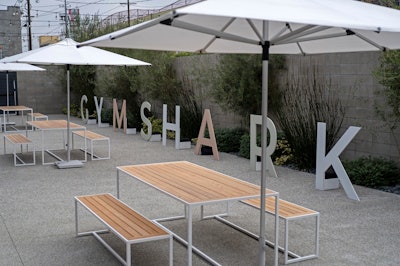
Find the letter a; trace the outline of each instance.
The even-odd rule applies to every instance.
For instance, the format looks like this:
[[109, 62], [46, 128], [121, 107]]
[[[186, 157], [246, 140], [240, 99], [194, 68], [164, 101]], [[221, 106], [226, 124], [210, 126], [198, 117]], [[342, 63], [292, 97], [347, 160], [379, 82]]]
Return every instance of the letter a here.
[[[215, 160], [219, 160], [219, 155], [214, 131], [210, 111], [209, 109], [205, 109], [201, 125], [199, 132], [198, 139], [194, 150], [194, 154], [198, 155], [202, 146], [203, 145], [207, 146], [212, 147], [213, 155]], [[204, 135], [206, 127], [207, 126], [208, 126], [209, 138], [205, 138]]]

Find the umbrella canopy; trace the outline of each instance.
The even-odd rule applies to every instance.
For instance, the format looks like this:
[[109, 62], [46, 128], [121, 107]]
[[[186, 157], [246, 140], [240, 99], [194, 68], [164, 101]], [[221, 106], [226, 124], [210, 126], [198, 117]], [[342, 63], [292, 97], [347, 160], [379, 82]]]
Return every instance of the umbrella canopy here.
[[[208, 0], [175, 11], [153, 20], [117, 31], [83, 43], [87, 44], [91, 43], [99, 47], [114, 47], [177, 51], [220, 53], [262, 53], [262, 43], [269, 40], [270, 48], [269, 53], [290, 54], [307, 54], [362, 51], [376, 51], [388, 49], [400, 49], [400, 43], [398, 34], [400, 17], [400, 11], [393, 9], [351, 0], [252, 0], [246, 1], [234, 0]], [[264, 35], [264, 24], [268, 20], [268, 40]]]
[[8, 74], [9, 72], [26, 71], [45, 71], [45, 69], [28, 64], [22, 63], [7, 63], [3, 62], [1, 63], [0, 64], [0, 72], [6, 72], [6, 83], [7, 103], [7, 107], [9, 104], [9, 83], [8, 79], [9, 79]]
[[145, 62], [100, 49], [93, 47], [78, 47], [79, 43], [69, 38], [57, 43], [19, 54], [2, 59], [0, 62], [15, 62], [44, 65], [103, 65], [132, 66], [151, 65]]
[[45, 69], [39, 67], [24, 63], [12, 63], [0, 62], [0, 72], [8, 72], [27, 71], [45, 71]]
[[[363, 51], [384, 51], [390, 49], [400, 49], [400, 11], [384, 7], [351, 0], [209, 0], [176, 10], [159, 18], [124, 29], [88, 41], [82, 44], [103, 47], [115, 47], [173, 51], [182, 51], [206, 53], [262, 53], [263, 66], [262, 103], [262, 154], [265, 155], [267, 130], [268, 68], [268, 57], [270, 53], [287, 54], [310, 54]], [[266, 158], [262, 155], [261, 180], [261, 193], [259, 256], [259, 264], [264, 266], [265, 260], [265, 201], [264, 191], [266, 187]]]
[[78, 47], [79, 43], [67, 37], [66, 39], [57, 43], [19, 54], [2, 59], [0, 62], [15, 62], [45, 65], [67, 65], [67, 118], [68, 122], [67, 135], [67, 162], [62, 162], [56, 165], [61, 168], [80, 167], [82, 164], [76, 161], [70, 163], [70, 138], [69, 134], [70, 114], [70, 84], [69, 69], [70, 65], [103, 65], [126, 66], [141, 66], [150, 65], [150, 64], [142, 61], [93, 47]]

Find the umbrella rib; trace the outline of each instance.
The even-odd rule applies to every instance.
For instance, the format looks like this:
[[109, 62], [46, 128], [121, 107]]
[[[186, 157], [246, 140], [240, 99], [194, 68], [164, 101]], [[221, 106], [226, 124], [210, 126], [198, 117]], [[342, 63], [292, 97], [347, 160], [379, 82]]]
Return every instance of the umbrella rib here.
[[[278, 37], [282, 34], [287, 30], [289, 30], [291, 32], [293, 31], [290, 25], [290, 23], [286, 23], [285, 25], [277, 35], [275, 35], [273, 39], [277, 38]], [[299, 49], [300, 53], [303, 55], [305, 55], [306, 54], [301, 46], [299, 42], [296, 43], [296, 44]]]
[[[333, 38], [342, 37], [350, 35], [354, 35], [346, 32], [341, 32], [343, 33], [330, 34], [317, 36], [300, 38], [296, 39], [291, 39], [286, 41], [280, 42], [278, 44], [282, 44], [297, 43], [311, 41], [322, 39], [326, 39]], [[276, 46], [276, 43], [274, 43], [275, 44]]]
[[[368, 43], [382, 51], [384, 51], [388, 50], [387, 48], [378, 44], [367, 38], [361, 34], [359, 33], [353, 32], [355, 36], [356, 36], [362, 40]], [[376, 33], [379, 34], [379, 32]]]
[[291, 36], [298, 36], [300, 34], [304, 34], [304, 32], [315, 27], [314, 25], [307, 25], [305, 26], [300, 28], [296, 30], [294, 30], [289, 33], [282, 36], [280, 36], [274, 39], [271, 39], [271, 43], [277, 44], [281, 41], [291, 38], [293, 37]]
[[[207, 48], [211, 46], [211, 44], [217, 39], [214, 35], [211, 40], [201, 49], [200, 48], [199, 52], [203, 52], [207, 50]], [[227, 22], [225, 26], [221, 29], [221, 32], [223, 32], [234, 22], [235, 18], [233, 18]]]
[[[121, 37], [123, 37], [132, 33], [140, 31], [155, 25], [159, 24], [166, 24], [165, 21], [167, 21], [171, 20], [171, 15], [172, 14], [167, 14], [165, 15], [149, 21], [147, 21], [137, 25], [131, 29], [129, 30], [123, 29], [116, 32], [110, 33], [110, 35], [108, 35], [108, 39], [111, 40], [117, 39]], [[86, 46], [91, 46], [91, 44], [95, 43], [96, 38], [82, 43], [78, 43], [77, 46], [78, 48]], [[173, 12], [172, 16], [176, 16]]]
[[209, 35], [213, 35], [215, 38], [219, 38], [227, 40], [235, 41], [240, 42], [257, 45], [260, 45], [260, 42], [255, 40], [250, 39], [238, 36], [238, 35], [231, 34], [212, 29], [181, 21], [175, 20], [175, 19], [171, 21], [171, 26], [178, 28], [201, 33]]
[[297, 42], [296, 39], [315, 33], [323, 31], [327, 29], [330, 29], [330, 27], [324, 26], [306, 26], [299, 29], [292, 31], [291, 32], [272, 41], [274, 45], [289, 43], [293, 42]]
[[284, 33], [288, 30], [292, 32], [292, 30], [289, 23], [286, 23], [279, 32], [276, 33], [275, 36], [272, 37], [271, 40], [274, 40], [278, 38]]
[[251, 28], [252, 28], [254, 32], [258, 37], [260, 41], [260, 42], [264, 42], [263, 38], [261, 34], [257, 29], [257, 28], [251, 19], [246, 19], [246, 20], [249, 24]]

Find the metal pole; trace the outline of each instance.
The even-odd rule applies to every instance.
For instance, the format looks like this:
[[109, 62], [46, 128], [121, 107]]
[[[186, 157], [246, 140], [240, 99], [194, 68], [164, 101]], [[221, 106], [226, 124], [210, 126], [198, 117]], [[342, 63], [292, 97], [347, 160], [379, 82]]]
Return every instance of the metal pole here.
[[69, 163], [70, 159], [70, 66], [71, 65], [67, 64], [67, 160]]
[[128, 24], [130, 27], [130, 2], [131, 1], [127, 0], [127, 4], [128, 18]]
[[261, 142], [261, 187], [260, 196], [261, 200], [260, 204], [260, 225], [259, 248], [259, 266], [264, 266], [265, 264], [265, 201], [266, 180], [267, 166], [266, 150], [267, 144], [267, 125], [268, 103], [268, 72], [269, 50], [268, 22], [264, 20], [263, 25], [263, 39], [265, 43], [262, 46], [262, 119]]
[[29, 43], [28, 48], [28, 50], [32, 50], [32, 40], [31, 23], [31, 12], [30, 14], [31, 9], [30, 0], [27, 0], [27, 4], [28, 18], [28, 41], [29, 39], [28, 45]]
[[64, 4], [65, 18], [65, 24], [66, 34], [66, 38], [70, 37], [69, 36], [68, 22], [67, 11], [67, 4], [66, 0], [64, 0]]
[[9, 72], [7, 69], [6, 74], [6, 84], [7, 92], [6, 90], [7, 96], [7, 106], [9, 106]]

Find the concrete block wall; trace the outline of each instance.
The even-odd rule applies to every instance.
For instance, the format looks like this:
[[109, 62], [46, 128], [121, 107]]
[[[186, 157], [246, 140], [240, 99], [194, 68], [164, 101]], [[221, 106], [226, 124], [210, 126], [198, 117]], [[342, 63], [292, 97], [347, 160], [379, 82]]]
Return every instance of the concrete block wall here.
[[28, 106], [32, 108], [34, 112], [38, 112], [46, 114], [58, 114], [62, 113], [62, 109], [67, 106], [67, 92], [65, 79], [66, 77], [65, 67], [61, 66], [38, 66], [47, 70], [45, 71], [23, 72], [17, 72], [18, 92], [18, 96], [19, 104]]
[[[339, 98], [346, 111], [343, 125], [339, 134], [340, 137], [349, 126], [358, 126], [363, 128], [361, 130], [342, 154], [341, 159], [353, 159], [363, 156], [383, 157], [400, 162], [400, 129], [392, 132], [390, 130], [376, 113], [375, 108], [375, 102], [384, 103], [385, 99], [375, 93], [381, 86], [374, 78], [372, 73], [379, 63], [380, 52], [363, 52], [361, 53], [352, 53], [330, 54], [306, 56], [294, 55], [286, 56], [286, 64], [288, 71], [297, 72], [303, 67], [316, 67], [319, 74], [331, 80], [333, 84], [337, 84], [337, 91], [334, 92]], [[207, 88], [201, 87], [195, 89], [203, 91], [203, 108], [210, 108], [215, 127], [226, 127], [231, 128], [243, 125], [243, 120], [236, 116], [230, 112], [224, 112], [217, 104], [212, 101], [207, 93]], [[183, 70], [187, 73], [201, 69], [197, 67], [200, 64], [209, 64], [211, 69], [213, 64], [217, 64], [218, 60], [218, 55], [200, 55], [202, 56], [185, 57], [179, 58], [177, 66], [178, 70], [182, 72]]]
[[287, 64], [288, 71], [293, 71], [302, 66], [310, 67], [315, 66], [321, 74], [330, 79], [333, 84], [337, 84], [338, 91], [334, 92], [340, 100], [346, 111], [344, 121], [339, 136], [341, 136], [349, 126], [358, 126], [363, 128], [361, 130], [342, 154], [341, 159], [353, 159], [363, 156], [383, 157], [400, 162], [399, 146], [400, 142], [400, 131], [398, 130], [391, 132], [384, 122], [377, 114], [375, 108], [375, 102], [384, 103], [385, 99], [375, 93], [382, 87], [375, 79], [372, 74], [379, 63], [380, 52], [364, 52], [360, 53], [350, 53], [319, 55], [305, 56], [299, 56], [295, 55], [287, 56]]
[[9, 56], [22, 52], [21, 31], [21, 13], [19, 7], [13, 7], [9, 6], [6, 10], [0, 10], [0, 59]]

